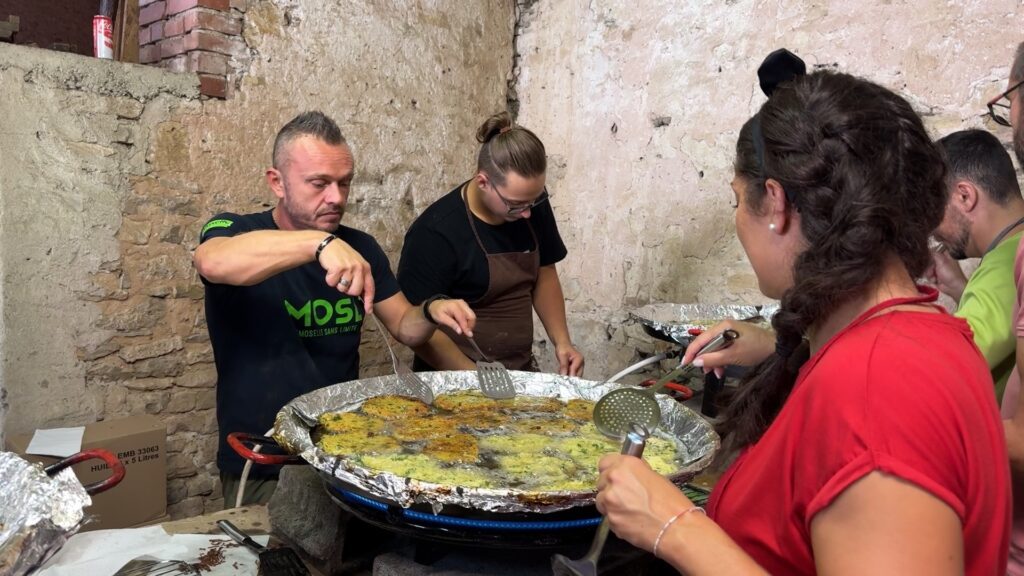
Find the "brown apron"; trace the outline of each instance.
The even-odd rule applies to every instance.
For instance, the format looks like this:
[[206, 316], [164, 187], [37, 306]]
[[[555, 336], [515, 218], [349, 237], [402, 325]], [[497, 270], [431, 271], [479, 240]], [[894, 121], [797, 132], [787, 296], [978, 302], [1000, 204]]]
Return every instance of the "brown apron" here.
[[[481, 241], [464, 189], [462, 198], [466, 206], [467, 217], [479, 247], [485, 253], [489, 272], [488, 288], [483, 296], [470, 304], [477, 317], [474, 340], [492, 361], [499, 361], [509, 369], [520, 370], [537, 370], [532, 354], [533, 334], [533, 290], [539, 274], [540, 263], [539, 244], [534, 229], [527, 218], [527, 224], [534, 242], [533, 251], [489, 254]], [[467, 357], [475, 361], [480, 359], [474, 349], [461, 337], [442, 327], [445, 332]]]

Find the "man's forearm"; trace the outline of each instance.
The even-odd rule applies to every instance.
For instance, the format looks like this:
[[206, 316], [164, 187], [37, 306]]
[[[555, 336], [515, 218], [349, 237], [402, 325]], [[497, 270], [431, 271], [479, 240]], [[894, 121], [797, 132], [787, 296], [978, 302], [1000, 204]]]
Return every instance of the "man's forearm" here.
[[415, 353], [436, 370], [470, 370], [475, 369], [475, 365], [444, 332], [437, 330], [428, 341], [421, 345], [414, 347]]
[[426, 319], [424, 314], [422, 305], [414, 306], [410, 305], [403, 314], [395, 335], [400, 342], [411, 348], [415, 348], [423, 345], [429, 341], [435, 333], [437, 326]]
[[201, 244], [196, 250], [194, 259], [197, 269], [202, 276], [212, 283], [244, 286], [257, 284], [270, 277], [314, 260], [317, 246], [329, 233], [316, 230], [290, 231], [261, 230], [241, 234], [231, 237], [213, 238]]
[[541, 267], [535, 287], [533, 297], [533, 305], [552, 343], [557, 346], [572, 344], [567, 324], [563, 291], [556, 270], [554, 266]]

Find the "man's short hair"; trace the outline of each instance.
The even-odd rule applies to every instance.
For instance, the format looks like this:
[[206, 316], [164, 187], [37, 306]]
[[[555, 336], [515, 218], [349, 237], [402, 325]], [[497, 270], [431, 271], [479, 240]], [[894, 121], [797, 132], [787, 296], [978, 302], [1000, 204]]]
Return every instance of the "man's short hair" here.
[[272, 165], [280, 170], [285, 160], [284, 156], [285, 148], [294, 140], [302, 136], [309, 135], [329, 144], [336, 145], [343, 145], [347, 143], [339, 127], [330, 117], [319, 111], [308, 111], [298, 115], [282, 127], [275, 138], [272, 155]]
[[997, 204], [1004, 205], [1013, 199], [1021, 199], [1021, 192], [1012, 160], [1001, 142], [992, 134], [983, 130], [972, 129], [955, 132], [940, 139], [938, 143], [946, 158], [949, 181], [966, 180], [971, 182], [985, 193]]

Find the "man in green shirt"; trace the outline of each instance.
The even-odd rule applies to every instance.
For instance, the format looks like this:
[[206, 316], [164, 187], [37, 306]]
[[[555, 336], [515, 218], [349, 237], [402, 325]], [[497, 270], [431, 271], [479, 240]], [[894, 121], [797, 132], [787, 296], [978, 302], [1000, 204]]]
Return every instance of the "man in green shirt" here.
[[[947, 178], [949, 198], [944, 219], [933, 235], [941, 247], [935, 254], [934, 279], [940, 290], [958, 302], [956, 316], [966, 319], [973, 331], [976, 344], [988, 362], [996, 388], [997, 398], [1001, 398], [1008, 378], [1015, 365], [1016, 339], [1012, 324], [1016, 290], [1013, 268], [1015, 256], [1024, 226], [1024, 203], [1010, 156], [995, 136], [983, 130], [966, 130], [953, 133], [937, 141], [946, 154], [949, 171]], [[981, 263], [968, 280], [955, 260], [981, 257]]]

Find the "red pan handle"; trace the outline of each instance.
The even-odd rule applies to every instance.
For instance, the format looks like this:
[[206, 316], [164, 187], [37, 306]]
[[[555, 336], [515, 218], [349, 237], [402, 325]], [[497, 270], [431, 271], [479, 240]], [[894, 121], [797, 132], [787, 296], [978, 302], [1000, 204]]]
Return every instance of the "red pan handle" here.
[[242, 457], [258, 464], [271, 465], [295, 465], [307, 463], [300, 456], [285, 454], [265, 454], [255, 451], [246, 444], [281, 447], [273, 438], [240, 432], [228, 433], [227, 441], [230, 447]]
[[[691, 399], [694, 394], [693, 390], [687, 386], [676, 382], [671, 381], [665, 384], [665, 388], [673, 392], [672, 396], [674, 399], [683, 401]], [[640, 387], [651, 387], [656, 381], [656, 379], [649, 379], [640, 383]]]
[[93, 449], [80, 452], [63, 459], [45, 468], [44, 471], [48, 476], [52, 476], [62, 470], [69, 467], [88, 460], [95, 459], [103, 460], [111, 471], [111, 475], [106, 479], [84, 486], [87, 493], [93, 495], [103, 492], [119, 484], [125, 475], [125, 468], [118, 458], [112, 453], [103, 449]]

